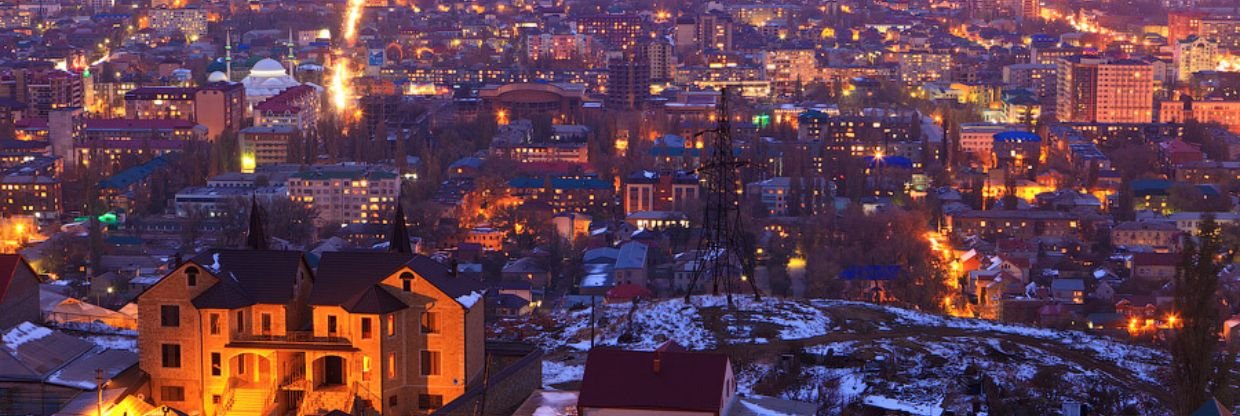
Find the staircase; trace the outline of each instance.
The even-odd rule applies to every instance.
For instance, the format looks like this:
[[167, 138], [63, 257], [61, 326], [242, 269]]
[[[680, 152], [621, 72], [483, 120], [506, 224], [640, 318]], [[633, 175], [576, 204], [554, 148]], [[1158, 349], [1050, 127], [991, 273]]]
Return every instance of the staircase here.
[[338, 391], [312, 391], [307, 394], [301, 406], [299, 414], [304, 415], [322, 415], [334, 410], [340, 410], [348, 412], [352, 409], [353, 394], [345, 389]]
[[268, 403], [269, 393], [263, 389], [238, 388], [233, 391], [233, 403], [224, 416], [263, 416], [268, 407]]

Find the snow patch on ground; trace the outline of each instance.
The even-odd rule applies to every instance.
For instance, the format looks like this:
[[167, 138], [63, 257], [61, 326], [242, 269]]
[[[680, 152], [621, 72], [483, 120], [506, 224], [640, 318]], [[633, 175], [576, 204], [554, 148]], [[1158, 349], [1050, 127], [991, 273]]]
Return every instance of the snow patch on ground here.
[[570, 382], [581, 381], [584, 375], [584, 365], [569, 365], [555, 361], [543, 361], [542, 366], [542, 373], [543, 377], [542, 384], [544, 389], [552, 389], [551, 385], [566, 383]]

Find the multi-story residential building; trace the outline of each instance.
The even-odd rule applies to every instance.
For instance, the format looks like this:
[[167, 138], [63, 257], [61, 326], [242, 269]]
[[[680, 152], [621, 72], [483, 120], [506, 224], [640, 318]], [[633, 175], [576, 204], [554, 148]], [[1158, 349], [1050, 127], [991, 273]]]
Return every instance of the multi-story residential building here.
[[684, 54], [708, 50], [729, 51], [733, 49], [733, 41], [734, 23], [731, 16], [718, 12], [713, 12], [692, 16], [684, 16], [677, 20], [674, 37], [677, 53]]
[[1217, 42], [1193, 35], [1176, 43], [1173, 50], [1173, 58], [1178, 82], [1188, 82], [1196, 72], [1216, 69], [1218, 64], [1218, 46]]
[[675, 74], [676, 61], [672, 44], [665, 39], [660, 38], [650, 41], [644, 45], [644, 52], [649, 63], [650, 71], [649, 77], [651, 82], [668, 82], [674, 80]]
[[643, 23], [643, 19], [640, 15], [625, 13], [609, 13], [582, 17], [577, 20], [577, 33], [590, 36], [600, 40], [612, 49], [632, 51], [636, 48], [638, 40], [646, 37], [646, 32]]
[[950, 79], [952, 64], [953, 60], [951, 55], [943, 53], [911, 52], [898, 54], [898, 61], [899, 67], [898, 71], [900, 80], [909, 85], [919, 85], [924, 83]]
[[1032, 91], [1040, 103], [1044, 114], [1054, 115], [1055, 111], [1057, 88], [1057, 66], [1053, 64], [1044, 65], [1040, 64], [1016, 64], [1003, 67], [1003, 81], [1007, 86], [1022, 88]]
[[278, 94], [254, 106], [254, 126], [275, 127], [288, 127], [303, 132], [310, 132], [314, 130], [318, 122], [318, 113], [321, 106], [320, 101], [320, 90], [308, 85], [300, 85], [286, 89]]
[[1191, 36], [1200, 34], [1201, 20], [1208, 15], [1200, 10], [1169, 10], [1167, 14], [1168, 16], [1168, 35], [1167, 39], [1168, 43], [1174, 44]]
[[241, 170], [246, 173], [252, 172], [258, 166], [281, 164], [289, 162], [289, 147], [297, 132], [293, 127], [285, 126], [254, 126], [243, 129], [239, 136], [239, 145], [241, 157]]
[[191, 42], [203, 38], [207, 33], [207, 10], [200, 8], [154, 8], [149, 11], [150, 27], [159, 35], [166, 36], [178, 33], [182, 34]]
[[522, 177], [511, 180], [508, 185], [510, 194], [526, 202], [540, 202], [546, 204], [556, 214], [564, 212], [585, 213], [608, 209], [614, 205], [614, 194], [612, 184], [602, 180], [595, 174], [583, 174], [581, 175], [559, 175], [544, 177]]
[[1000, 210], [978, 211], [973, 210], [948, 215], [948, 229], [962, 237], [973, 235], [985, 238], [1005, 237], [1026, 239], [1041, 236], [1059, 237], [1063, 238], [1078, 236], [1081, 232], [1081, 225], [1077, 217], [1066, 212], [1058, 211], [1012, 210]]
[[127, 118], [143, 120], [158, 119], [172, 119], [194, 121], [196, 112], [195, 107], [197, 90], [193, 88], [173, 87], [140, 87], [125, 93], [125, 113]]
[[565, 33], [543, 33], [527, 35], [525, 42], [528, 58], [533, 61], [542, 60], [560, 61], [581, 60], [594, 56], [598, 47], [594, 42], [592, 37], [583, 34]]
[[1033, 167], [1039, 161], [1041, 154], [1042, 141], [1039, 135], [1023, 131], [1007, 131], [994, 134], [993, 139], [993, 160], [991, 166], [1010, 166], [1021, 169]]
[[643, 108], [650, 96], [650, 88], [651, 70], [650, 63], [644, 53], [615, 53], [614, 56], [610, 56], [607, 63], [608, 73], [608, 79], [606, 89], [605, 108], [618, 111], [639, 110]]
[[1240, 15], [1216, 15], [1212, 14], [1200, 20], [1200, 28], [1197, 35], [1204, 38], [1211, 39], [1217, 42], [1219, 48], [1235, 51], [1240, 51]]
[[1178, 251], [1179, 240], [1183, 233], [1172, 222], [1146, 221], [1139, 222], [1131, 221], [1118, 224], [1111, 231], [1111, 246], [1131, 248], [1135, 250], [1139, 247], [1146, 247], [1157, 250], [1164, 250]]
[[454, 278], [448, 268], [426, 257], [384, 252], [324, 253], [316, 270], [311, 269], [302, 253], [294, 251], [243, 250], [213, 250], [181, 264], [139, 296], [139, 366], [150, 377], [152, 402], [195, 414], [266, 413], [321, 414], [334, 409], [352, 409], [356, 399], [377, 415], [427, 414], [460, 396], [467, 386], [480, 380], [485, 360], [482, 289], [475, 281]]
[[57, 171], [50, 174], [45, 172], [33, 171], [22, 165], [6, 170], [0, 178], [0, 215], [6, 216], [19, 215], [33, 215], [36, 219], [43, 220], [58, 219], [62, 209], [62, 194], [61, 182], [56, 176]]
[[808, 110], [798, 116], [798, 141], [820, 145], [834, 159], [842, 156], [865, 157], [880, 155], [905, 157], [913, 164], [915, 169], [920, 167], [924, 156], [924, 144], [921, 137], [913, 137], [917, 124], [921, 123], [921, 117], [916, 111], [906, 110], [887, 110], [870, 108], [841, 114], [830, 114], [815, 110]]
[[781, 49], [765, 52], [765, 66], [767, 78], [770, 82], [774, 93], [780, 96], [790, 96], [799, 93], [799, 89], [813, 81], [818, 77], [818, 67], [815, 49]]
[[46, 119], [53, 110], [80, 107], [84, 106], [87, 97], [86, 82], [80, 74], [51, 68], [31, 65], [12, 69], [0, 76], [0, 97], [9, 98], [27, 105], [26, 116]]
[[1153, 105], [1154, 83], [1152, 66], [1148, 63], [1134, 60], [1115, 60], [1086, 56], [1075, 56], [1060, 60], [1058, 70], [1058, 88], [1056, 115], [1060, 121], [1074, 122], [1129, 123], [1150, 123], [1153, 118]]
[[1189, 99], [1165, 101], [1160, 104], [1159, 121], [1163, 123], [1182, 123], [1193, 120], [1203, 123], [1217, 123], [1232, 132], [1240, 135], [1240, 100], [1206, 100], [1196, 101]]
[[766, 210], [767, 215], [775, 217], [788, 216], [810, 216], [823, 213], [834, 204], [835, 193], [835, 183], [822, 176], [812, 177], [778, 177], [747, 184], [747, 194], [756, 195], [759, 201]]
[[391, 168], [375, 165], [344, 165], [320, 166], [290, 176], [287, 182], [290, 197], [293, 201], [303, 203], [317, 211], [316, 225], [359, 223], [387, 223], [390, 213], [398, 199], [400, 180], [396, 172]]
[[243, 84], [222, 81], [208, 83], [197, 89], [194, 99], [194, 121], [206, 127], [209, 139], [214, 140], [225, 131], [238, 132], [241, 128], [245, 113], [245, 90]]
[[694, 174], [681, 171], [667, 171], [663, 172], [639, 171], [628, 176], [624, 182], [624, 211], [627, 216], [636, 212], [655, 211], [675, 211], [684, 212], [696, 208], [700, 202], [701, 194], [699, 178]]

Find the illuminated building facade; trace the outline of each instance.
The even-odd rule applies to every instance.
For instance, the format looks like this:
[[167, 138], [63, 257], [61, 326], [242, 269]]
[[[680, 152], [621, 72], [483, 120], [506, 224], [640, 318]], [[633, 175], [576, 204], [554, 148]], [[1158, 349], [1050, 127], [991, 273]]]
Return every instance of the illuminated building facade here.
[[293, 127], [285, 126], [253, 126], [241, 130], [239, 137], [239, 146], [241, 154], [241, 170], [246, 173], [252, 172], [257, 166], [280, 164], [289, 162], [288, 150], [292, 140], [297, 133]]
[[207, 33], [207, 10], [199, 8], [154, 8], [149, 11], [150, 27], [159, 35], [166, 36], [178, 33], [183, 34], [189, 42], [193, 42], [204, 37]]
[[125, 93], [125, 113], [127, 118], [140, 120], [163, 119], [171, 119], [191, 121], [195, 120], [196, 89], [192, 88], [172, 87], [140, 87]]
[[694, 207], [700, 202], [700, 183], [697, 175], [683, 171], [666, 171], [662, 172], [644, 171], [639, 171], [628, 176], [624, 182], [624, 210], [626, 215], [646, 211], [672, 211], [685, 212]]
[[213, 250], [180, 265], [139, 296], [139, 365], [150, 377], [152, 402], [197, 414], [322, 414], [334, 409], [352, 409], [355, 400], [361, 400], [373, 414], [392, 415], [427, 414], [458, 397], [483, 374], [484, 342], [482, 288], [477, 283], [456, 279], [447, 268], [426, 257], [384, 252], [323, 253], [318, 268], [312, 271], [301, 252], [261, 250]]
[[1153, 67], [1148, 63], [1132, 60], [1113, 60], [1084, 56], [1061, 59], [1058, 68], [1058, 89], [1056, 115], [1061, 122], [1148, 123], [1153, 120], [1153, 98], [1154, 90]]
[[400, 179], [394, 171], [377, 166], [363, 165], [340, 165], [319, 167], [290, 176], [287, 182], [290, 197], [293, 201], [302, 203], [317, 210], [316, 225], [357, 223], [386, 224], [399, 194]]
[[1161, 103], [1159, 118], [1161, 123], [1184, 123], [1190, 120], [1195, 120], [1202, 123], [1217, 123], [1234, 133], [1240, 134], [1240, 100], [1185, 100], [1183, 101], [1165, 101]]
[[1218, 62], [1218, 44], [1214, 41], [1196, 36], [1191, 36], [1176, 43], [1172, 53], [1178, 81], [1183, 82], [1189, 81], [1194, 73], [1216, 69]]
[[640, 15], [627, 13], [613, 14], [609, 13], [582, 17], [577, 20], [577, 33], [594, 37], [611, 48], [631, 51], [636, 48], [638, 39], [644, 38], [646, 34], [643, 24], [643, 20]]

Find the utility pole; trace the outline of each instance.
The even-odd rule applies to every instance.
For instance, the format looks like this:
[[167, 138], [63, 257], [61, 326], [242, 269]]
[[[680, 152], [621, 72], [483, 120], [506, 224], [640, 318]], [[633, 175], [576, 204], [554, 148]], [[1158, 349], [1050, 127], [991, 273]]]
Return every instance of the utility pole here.
[[103, 416], [103, 410], [102, 412], [103, 402], [103, 388], [104, 384], [103, 369], [96, 369], [97, 398], [97, 416]]

